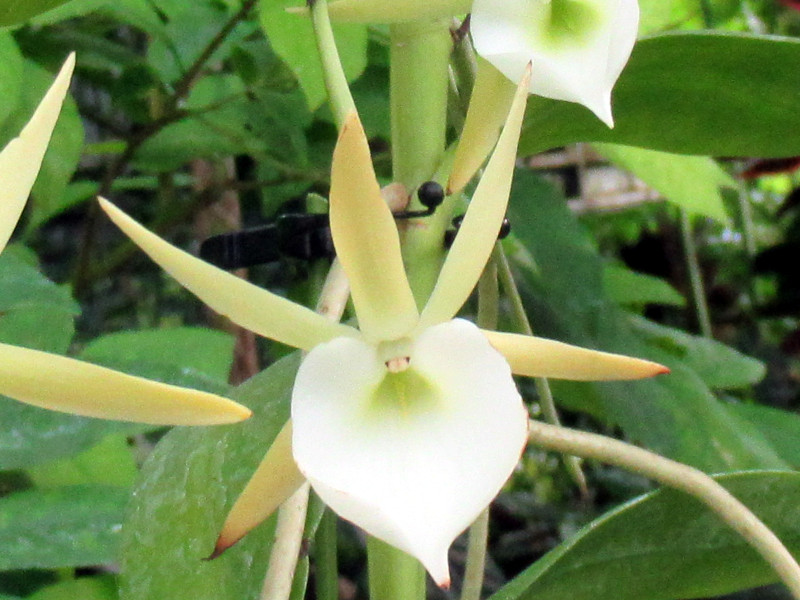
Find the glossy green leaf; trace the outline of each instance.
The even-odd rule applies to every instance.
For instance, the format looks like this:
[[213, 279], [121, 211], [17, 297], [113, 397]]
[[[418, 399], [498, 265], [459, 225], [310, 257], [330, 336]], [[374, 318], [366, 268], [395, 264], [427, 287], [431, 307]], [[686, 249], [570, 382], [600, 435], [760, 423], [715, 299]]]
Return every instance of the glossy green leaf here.
[[229, 334], [204, 328], [178, 327], [169, 329], [129, 331], [108, 334], [92, 340], [82, 351], [81, 358], [102, 365], [123, 370], [129, 373], [178, 385], [190, 386], [207, 391], [225, 393], [228, 388], [227, 382], [232, 360], [234, 341]]
[[51, 488], [91, 484], [115, 486], [125, 488], [131, 488], [138, 473], [136, 461], [126, 435], [117, 434], [108, 436], [98, 444], [76, 456], [35, 466], [26, 470], [26, 473], [37, 488]]
[[615, 264], [605, 264], [603, 268], [603, 288], [610, 299], [622, 305], [628, 305], [639, 306], [647, 304], [657, 304], [677, 306], [686, 306], [686, 299], [666, 281], [657, 277], [633, 271], [621, 265]]
[[757, 359], [747, 356], [720, 342], [699, 336], [692, 335], [677, 329], [660, 325], [647, 319], [637, 318], [632, 320], [634, 329], [645, 337], [652, 345], [657, 345], [687, 361], [709, 387], [717, 389], [732, 389], [744, 387], [757, 383], [763, 378], [766, 372], [766, 365]]
[[121, 598], [132, 600], [161, 600], [165, 598], [191, 598], [195, 600], [238, 600], [257, 597], [262, 584], [271, 541], [274, 519], [257, 528], [218, 559], [203, 561], [211, 552], [225, 517], [288, 416], [290, 394], [300, 354], [294, 353], [237, 388], [232, 398], [254, 409], [254, 416], [244, 423], [228, 426], [201, 428], [177, 428], [164, 437], [144, 466], [125, 523], [123, 548]]
[[0, 105], [0, 125], [17, 109], [23, 85], [23, 69], [24, 61], [17, 45], [10, 33], [0, 31], [0, 97], [3, 101]]
[[783, 460], [796, 469], [800, 468], [800, 417], [797, 413], [755, 404], [730, 404], [727, 410], [753, 424], [764, 437], [771, 443]]
[[607, 142], [684, 154], [722, 156], [788, 156], [800, 154], [800, 137], [791, 133], [800, 130], [800, 113], [797, 109], [797, 66], [800, 62], [800, 39], [719, 33], [695, 32], [662, 35], [639, 41], [614, 91], [613, 105], [616, 127], [610, 130], [581, 105], [534, 97], [530, 99], [520, 147], [520, 154], [530, 154], [576, 142]]
[[720, 190], [721, 186], [736, 187], [735, 181], [712, 159], [707, 157], [681, 155], [640, 148], [610, 144], [594, 144], [593, 147], [602, 155], [616, 165], [630, 172], [661, 194], [667, 201], [676, 205], [695, 215], [707, 216], [722, 222], [727, 222], [728, 218]]
[[602, 280], [602, 261], [591, 240], [569, 211], [563, 197], [551, 186], [528, 172], [517, 170], [508, 213], [515, 233], [525, 250], [516, 262], [520, 268], [520, 281], [535, 332], [540, 335], [587, 347], [655, 360], [671, 368], [671, 374], [642, 381], [595, 383], [551, 381], [557, 401], [570, 408], [588, 412], [622, 429], [627, 436], [664, 455], [713, 472], [740, 468], [782, 468], [786, 465], [769, 445], [747, 423], [731, 417], [694, 368], [692, 358], [649, 342], [648, 337], [632, 328], [630, 316], [605, 296]]
[[[294, 0], [261, 0], [261, 24], [274, 50], [293, 70], [304, 93], [309, 107], [312, 111], [319, 107], [327, 98], [319, 55], [316, 45], [310, 18], [305, 15], [292, 14], [285, 11], [286, 7], [298, 5]], [[346, 76], [350, 80], [357, 78], [364, 70], [367, 64], [367, 26], [359, 24], [338, 24], [333, 27], [338, 50]]]
[[123, 488], [103, 486], [76, 486], [44, 490], [32, 490], [19, 492], [0, 498], [0, 547], [4, 548], [0, 556], [0, 570], [89, 566], [108, 563], [116, 560], [121, 531], [123, 514], [129, 492]]
[[69, 1], [70, 0], [6, 0], [0, 4], [0, 27], [22, 23], [34, 16], [44, 12]]
[[41, 588], [25, 600], [114, 600], [118, 598], [116, 578], [110, 575], [100, 575], [89, 577], [81, 577], [77, 579], [63, 581]]
[[[671, 490], [662, 490], [636, 499], [592, 522], [525, 571], [493, 596], [491, 600], [675, 600], [715, 596], [776, 581], [777, 577], [759, 555], [737, 534], [699, 502], [685, 494]], [[796, 556], [800, 555], [800, 506], [796, 500], [800, 491], [800, 473], [788, 472], [746, 472], [720, 476], [716, 479], [769, 525]]]

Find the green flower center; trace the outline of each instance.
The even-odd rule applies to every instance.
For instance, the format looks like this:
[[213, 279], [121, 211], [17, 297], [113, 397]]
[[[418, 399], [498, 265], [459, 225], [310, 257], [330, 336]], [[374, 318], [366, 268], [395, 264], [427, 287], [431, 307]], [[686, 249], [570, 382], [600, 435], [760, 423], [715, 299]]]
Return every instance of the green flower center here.
[[543, 5], [541, 8], [542, 16], [538, 24], [540, 28], [540, 38], [550, 44], [559, 47], [569, 45], [583, 45], [589, 42], [593, 36], [593, 32], [599, 29], [605, 16], [604, 13], [594, 0], [541, 0]]
[[369, 411], [378, 414], [383, 417], [408, 418], [414, 417], [433, 409], [440, 404], [440, 394], [436, 385], [413, 368], [407, 368], [401, 371], [395, 372], [387, 370], [384, 377], [371, 394], [369, 405]]

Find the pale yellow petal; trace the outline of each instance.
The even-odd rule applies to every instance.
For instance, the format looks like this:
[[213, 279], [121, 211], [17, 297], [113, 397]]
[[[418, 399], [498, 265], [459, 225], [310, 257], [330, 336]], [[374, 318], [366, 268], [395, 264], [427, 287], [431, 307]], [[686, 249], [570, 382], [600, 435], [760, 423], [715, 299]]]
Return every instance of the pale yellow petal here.
[[75, 62], [74, 52], [68, 57], [61, 70], [29, 121], [23, 129], [18, 137], [10, 141], [0, 154], [0, 251], [5, 247], [15, 227], [35, 181], [68, 89]]
[[292, 456], [292, 424], [289, 420], [276, 437], [267, 453], [234, 505], [227, 517], [217, 541], [211, 558], [216, 557], [238, 541], [270, 515], [304, 483], [305, 478], [298, 469]]
[[464, 126], [459, 140], [453, 165], [447, 185], [447, 195], [459, 192], [467, 185], [477, 171], [481, 167], [497, 141], [515, 95], [516, 88], [506, 76], [485, 60], [478, 57], [477, 73]]
[[446, 258], [434, 289], [422, 313], [419, 325], [421, 329], [449, 320], [455, 315], [470, 295], [493, 250], [506, 210], [514, 169], [518, 141], [527, 98], [527, 92], [530, 68], [519, 84], [500, 138], [474, 194], [455, 240]]
[[484, 330], [483, 332], [493, 347], [501, 353], [510, 364], [512, 372], [519, 375], [583, 381], [628, 380], [645, 378], [670, 372], [667, 367], [651, 361], [615, 354], [587, 349], [548, 339], [523, 335]]
[[239, 325], [258, 334], [291, 346], [307, 350], [322, 342], [338, 337], [358, 335], [354, 329], [327, 319], [309, 309], [254, 285], [245, 280], [211, 265], [173, 246], [145, 228], [111, 203], [101, 198], [99, 203], [114, 223], [159, 265], [185, 287], [217, 312], [226, 316]]
[[163, 425], [208, 425], [238, 422], [251, 416], [250, 410], [226, 398], [196, 390], [155, 382], [63, 356], [0, 343], [0, 394], [40, 407], [84, 416]]
[[360, 329], [369, 340], [392, 340], [406, 335], [417, 324], [418, 312], [407, 279], [401, 256], [399, 237], [394, 219], [382, 196], [373, 170], [368, 143], [357, 113], [349, 114], [342, 128], [333, 156], [330, 195], [330, 224], [337, 255], [348, 277]]

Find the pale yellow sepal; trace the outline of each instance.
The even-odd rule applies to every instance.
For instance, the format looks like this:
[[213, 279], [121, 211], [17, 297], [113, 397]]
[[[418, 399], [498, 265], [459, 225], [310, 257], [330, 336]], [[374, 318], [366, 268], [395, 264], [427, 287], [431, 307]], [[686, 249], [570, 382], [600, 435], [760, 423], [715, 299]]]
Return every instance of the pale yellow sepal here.
[[216, 557], [238, 541], [268, 517], [305, 482], [305, 478], [298, 469], [292, 456], [292, 424], [291, 420], [286, 423], [273, 442], [269, 450], [229, 513], [218, 538], [211, 558]]
[[5, 247], [18, 221], [36, 178], [68, 90], [75, 63], [75, 56], [73, 52], [66, 60], [54, 82], [42, 100], [31, 118], [18, 137], [10, 141], [0, 154], [0, 239], [0, 251]]
[[251, 414], [250, 410], [226, 398], [196, 390], [159, 383], [62, 356], [0, 343], [0, 393], [20, 401], [47, 409], [91, 417], [164, 425], [206, 425], [232, 423], [247, 419]]
[[421, 315], [419, 326], [420, 330], [451, 319], [469, 297], [491, 254], [506, 211], [516, 157], [517, 146], [526, 104], [530, 74], [530, 66], [518, 86], [501, 135], [473, 196], [456, 238], [446, 258], [433, 291]]
[[330, 226], [337, 255], [348, 277], [361, 333], [369, 340], [392, 340], [406, 335], [417, 323], [418, 313], [403, 265], [397, 228], [393, 217], [382, 197], [380, 188], [374, 173], [367, 139], [357, 113], [351, 112], [345, 120], [333, 154], [330, 195]]
[[583, 381], [632, 380], [668, 373], [670, 369], [658, 363], [616, 354], [587, 349], [548, 339], [524, 335], [482, 330], [493, 347], [504, 356], [510, 365], [513, 373], [519, 375]]
[[463, 130], [461, 135], [447, 186], [447, 195], [460, 192], [470, 181], [495, 146], [515, 95], [516, 89], [511, 81], [486, 60], [477, 57], [477, 73]]
[[105, 199], [99, 198], [101, 206], [115, 224], [135, 243], [157, 263], [180, 283], [217, 312], [226, 316], [239, 325], [260, 335], [300, 349], [307, 350], [325, 341], [342, 336], [357, 336], [358, 332], [354, 329], [327, 319], [309, 309], [254, 285], [245, 280], [211, 265], [173, 246], [148, 230]]
[[[418, 20], [428, 20], [465, 14], [469, 12], [473, 0], [339, 0], [328, 4], [328, 9], [330, 17], [333, 21], [359, 23], [394, 23]], [[306, 12], [305, 7], [298, 7], [297, 12]]]

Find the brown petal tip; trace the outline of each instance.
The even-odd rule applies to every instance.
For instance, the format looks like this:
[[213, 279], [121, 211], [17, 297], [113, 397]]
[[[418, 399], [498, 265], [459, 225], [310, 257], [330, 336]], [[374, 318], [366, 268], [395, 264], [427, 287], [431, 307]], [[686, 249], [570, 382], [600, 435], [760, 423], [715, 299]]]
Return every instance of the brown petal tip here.
[[222, 535], [217, 540], [213, 551], [210, 555], [202, 559], [204, 561], [209, 561], [213, 560], [217, 558], [221, 555], [227, 550], [234, 545], [239, 541], [238, 539], [234, 540], [225, 539]]

